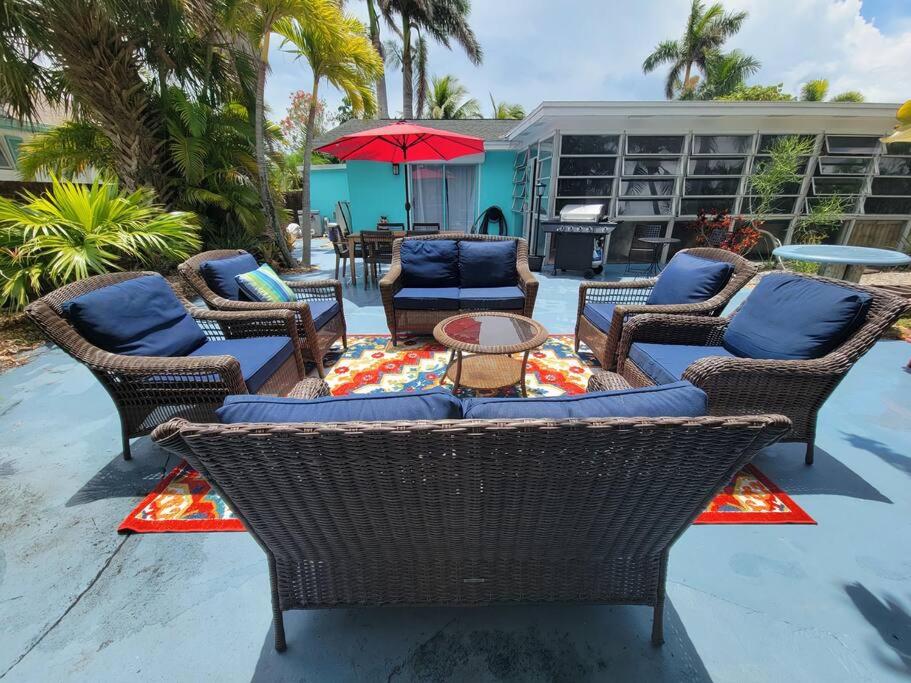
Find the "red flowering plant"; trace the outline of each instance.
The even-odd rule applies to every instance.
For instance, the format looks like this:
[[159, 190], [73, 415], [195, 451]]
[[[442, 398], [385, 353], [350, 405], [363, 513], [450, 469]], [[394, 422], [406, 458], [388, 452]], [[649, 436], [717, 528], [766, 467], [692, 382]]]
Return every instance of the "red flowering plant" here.
[[696, 245], [720, 248], [741, 255], [747, 253], [757, 245], [761, 238], [761, 233], [748, 221], [739, 216], [731, 216], [727, 210], [708, 210], [701, 209], [698, 214], [697, 219], [688, 226], [696, 232]]

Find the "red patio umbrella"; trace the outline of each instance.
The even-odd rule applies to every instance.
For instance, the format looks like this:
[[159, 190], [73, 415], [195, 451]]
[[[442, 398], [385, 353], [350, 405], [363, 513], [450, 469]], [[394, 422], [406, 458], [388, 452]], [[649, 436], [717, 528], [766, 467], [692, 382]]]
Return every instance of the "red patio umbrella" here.
[[407, 121], [399, 121], [393, 124], [346, 135], [326, 145], [320, 147], [316, 150], [330, 154], [342, 160], [362, 160], [406, 164], [404, 173], [405, 191], [406, 227], [410, 227], [410, 200], [407, 170], [407, 162], [447, 160], [484, 152], [483, 139], [413, 124]]

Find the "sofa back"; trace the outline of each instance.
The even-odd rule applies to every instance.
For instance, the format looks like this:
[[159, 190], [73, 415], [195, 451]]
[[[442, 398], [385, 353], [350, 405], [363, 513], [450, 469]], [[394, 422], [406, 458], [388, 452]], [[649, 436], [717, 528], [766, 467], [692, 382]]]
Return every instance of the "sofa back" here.
[[528, 247], [525, 239], [502, 236], [473, 235], [449, 232], [432, 235], [410, 236], [397, 240], [393, 248], [393, 264], [401, 265], [404, 285], [408, 287], [454, 287], [473, 288], [515, 286], [518, 280], [518, 268], [527, 266]]
[[[611, 592], [650, 605], [657, 589], [657, 570], [670, 546], [730, 478], [760, 450], [786, 434], [790, 421], [780, 416], [576, 420], [532, 420], [519, 423], [493, 420], [320, 424], [195, 424], [176, 419], [156, 429], [153, 440], [182, 456], [212, 484], [269, 554], [321, 585], [321, 602], [481, 603], [512, 599], [585, 600], [588, 591]], [[426, 579], [439, 566], [451, 574], [446, 583]], [[284, 609], [307, 605], [306, 598], [288, 596]], [[341, 585], [357, 594], [335, 595]]]

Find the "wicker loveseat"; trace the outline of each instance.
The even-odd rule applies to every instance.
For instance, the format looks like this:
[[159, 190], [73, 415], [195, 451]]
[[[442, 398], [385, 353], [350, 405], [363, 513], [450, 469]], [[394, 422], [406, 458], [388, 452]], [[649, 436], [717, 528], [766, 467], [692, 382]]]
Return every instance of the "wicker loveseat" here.
[[494, 310], [510, 312], [532, 317], [538, 284], [528, 267], [528, 246], [525, 239], [499, 236], [452, 233], [410, 236], [394, 241], [391, 268], [380, 281], [381, 296], [394, 345], [401, 333], [429, 334], [440, 321], [461, 311], [476, 310]]
[[[230, 282], [224, 283], [219, 287], [205, 271], [208, 264], [212, 262], [245, 259], [250, 263], [246, 266], [241, 265], [229, 272], [242, 273], [256, 268], [256, 261], [244, 250], [212, 250], [195, 255], [178, 266], [178, 270], [185, 281], [213, 309], [234, 311], [289, 310], [294, 312], [301, 341], [304, 360], [314, 363], [320, 377], [324, 376], [323, 359], [336, 341], [341, 340], [343, 348], [347, 348], [347, 337], [341, 286], [337, 280], [283, 281], [294, 293], [297, 300], [292, 302], [269, 302], [240, 300], [236, 285]], [[213, 286], [218, 287], [221, 291], [214, 291]]]
[[[587, 281], [580, 284], [575, 333], [575, 351], [579, 350], [580, 341], [585, 343], [604, 369], [611, 370], [615, 367], [617, 348], [625, 320], [634, 315], [648, 313], [718, 316], [731, 299], [758, 271], [757, 265], [729, 251], [711, 248], [693, 248], [679, 251], [664, 270], [671, 278], [678, 265], [692, 257], [719, 264], [729, 264], [729, 276], [721, 272], [720, 288], [702, 286], [701, 290], [695, 273], [683, 271], [680, 283], [669, 283], [659, 275], [653, 278], [614, 282]], [[659, 281], [671, 290], [662, 297], [655, 297]], [[682, 284], [685, 291], [674, 292]], [[651, 303], [657, 299], [661, 303]]]
[[[268, 560], [276, 650], [285, 650], [284, 610], [382, 605], [479, 605], [551, 602], [642, 605], [654, 608], [652, 641], [663, 643], [662, 620], [669, 549], [711, 499], [759, 450], [775, 441], [790, 428], [787, 419], [776, 416], [569, 419], [446, 419], [393, 421], [235, 422], [228, 424], [194, 424], [178, 418], [156, 428], [152, 439], [183, 457], [213, 485], [264, 550]], [[310, 384], [309, 396], [325, 395], [329, 389]]]
[[[31, 303], [25, 311], [50, 340], [78, 361], [87, 366], [112, 397], [120, 418], [124, 459], [131, 459], [130, 438], [150, 433], [155, 426], [176, 416], [203, 421], [216, 419], [214, 412], [228, 395], [252, 393], [285, 395], [302, 379], [304, 369], [293, 311], [271, 310], [238, 312], [214, 311], [193, 306], [176, 294], [159, 274], [148, 272], [125, 272], [91, 277], [63, 287]], [[137, 334], [128, 340], [126, 353], [114, 353], [99, 346], [99, 339], [90, 341], [77, 325], [91, 325], [90, 310], [73, 324], [72, 302], [88, 302], [88, 308], [97, 307], [94, 320], [114, 336], [127, 337], [138, 328], [147, 327], [148, 335]], [[142, 355], [143, 350], [156, 346], [171, 349], [166, 355]], [[172, 339], [189, 333], [190, 345], [178, 350]]]
[[[774, 273], [765, 276], [741, 306], [728, 318], [714, 318], [672, 315], [640, 315], [625, 323], [618, 351], [618, 372], [635, 387], [687, 380], [707, 392], [711, 415], [770, 413], [786, 415], [793, 425], [785, 440], [806, 443], [806, 464], [812, 464], [818, 411], [846, 374], [908, 307], [908, 301], [876, 288], [814, 276]], [[837, 330], [840, 315], [848, 322]]]

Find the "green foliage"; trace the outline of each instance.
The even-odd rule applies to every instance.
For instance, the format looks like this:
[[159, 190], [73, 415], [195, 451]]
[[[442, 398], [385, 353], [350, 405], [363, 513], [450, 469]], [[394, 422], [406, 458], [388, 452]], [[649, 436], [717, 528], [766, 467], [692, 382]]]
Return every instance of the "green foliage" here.
[[489, 93], [492, 109], [492, 118], [497, 119], [510, 119], [515, 120], [524, 119], [525, 115], [525, 111], [522, 105], [513, 103], [495, 101], [493, 95]]
[[772, 208], [775, 199], [780, 195], [787, 184], [798, 183], [804, 178], [798, 171], [802, 158], [812, 153], [814, 145], [813, 137], [805, 136], [790, 136], [779, 139], [769, 150], [770, 158], [767, 162], [759, 164], [750, 179], [754, 198], [750, 199], [750, 213], [760, 221], [766, 219]]
[[793, 101], [795, 98], [791, 95], [782, 91], [784, 85], [780, 83], [773, 85], [740, 85], [727, 94], [717, 96], [715, 99], [726, 101]]
[[831, 97], [830, 102], [850, 102], [861, 103], [865, 101], [863, 94], [858, 91], [846, 91]]
[[54, 176], [50, 190], [39, 196], [26, 192], [21, 202], [0, 197], [0, 306], [18, 310], [48, 287], [55, 287], [92, 275], [162, 260], [174, 262], [185, 259], [200, 247], [196, 216], [183, 212], [168, 212], [154, 202], [154, 192], [145, 188], [121, 194], [116, 181], [95, 180], [91, 185], [81, 185], [59, 180]]
[[425, 113], [426, 118], [433, 119], [458, 119], [481, 118], [481, 113], [479, 101], [469, 97], [467, 89], [452, 75], [446, 75], [439, 77], [433, 77]]
[[824, 101], [828, 92], [829, 84], [826, 79], [816, 79], [807, 82], [801, 87], [800, 98], [803, 101], [818, 102]]
[[112, 143], [97, 126], [86, 121], [68, 121], [44, 133], [37, 135], [22, 145], [19, 158], [19, 170], [24, 180], [31, 181], [42, 172], [50, 172], [62, 177], [76, 176], [91, 168], [101, 171], [113, 171], [115, 154]]
[[817, 244], [821, 243], [840, 228], [843, 220], [843, 216], [852, 198], [844, 195], [833, 194], [808, 200], [808, 214], [797, 219], [794, 230], [794, 241], [799, 243], [812, 244]]
[[715, 99], [727, 95], [744, 86], [745, 79], [757, 71], [760, 67], [758, 60], [737, 50], [733, 50], [729, 53], [713, 53], [708, 56], [705, 67], [705, 78], [694, 87], [688, 87], [681, 91], [680, 98], [704, 100]]

